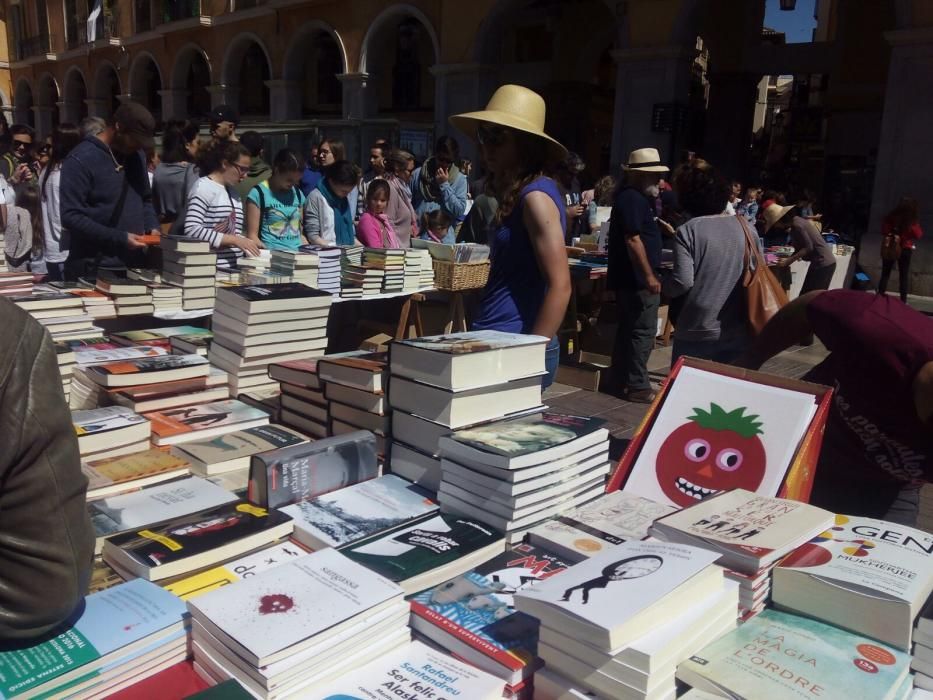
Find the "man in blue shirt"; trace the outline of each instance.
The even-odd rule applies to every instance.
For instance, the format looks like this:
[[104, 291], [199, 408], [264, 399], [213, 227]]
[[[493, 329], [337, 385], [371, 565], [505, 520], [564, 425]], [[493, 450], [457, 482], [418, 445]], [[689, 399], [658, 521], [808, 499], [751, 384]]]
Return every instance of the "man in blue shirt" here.
[[661, 163], [658, 151], [652, 148], [643, 148], [632, 152], [624, 169], [624, 183], [616, 195], [611, 215], [609, 235], [608, 286], [616, 292], [619, 320], [612, 361], [614, 389], [630, 402], [649, 403], [656, 397], [648, 378], [647, 364], [657, 333], [657, 321], [661, 284], [656, 274], [660, 267], [662, 242], [653, 205], [659, 194], [659, 184], [662, 174], [669, 172], [669, 168]]
[[453, 137], [443, 136], [437, 142], [434, 156], [427, 159], [423, 165], [414, 171], [410, 185], [412, 193], [412, 203], [419, 218], [422, 238], [433, 240], [434, 236], [424, 224], [423, 215], [439, 209], [443, 210], [452, 222], [447, 234], [440, 242], [447, 243], [455, 243], [457, 224], [465, 218], [468, 195], [468, 185], [467, 178], [456, 165], [459, 161], [459, 145]]

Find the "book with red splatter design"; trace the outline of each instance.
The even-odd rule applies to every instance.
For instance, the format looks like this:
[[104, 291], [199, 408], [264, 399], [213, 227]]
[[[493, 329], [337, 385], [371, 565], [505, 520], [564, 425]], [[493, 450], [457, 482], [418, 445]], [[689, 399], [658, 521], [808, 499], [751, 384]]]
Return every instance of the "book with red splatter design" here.
[[354, 624], [359, 616], [392, 607], [402, 600], [403, 592], [399, 586], [332, 549], [325, 549], [296, 559], [274, 569], [187, 601], [191, 616], [227, 648], [255, 667], [267, 665], [286, 658], [336, 635]]

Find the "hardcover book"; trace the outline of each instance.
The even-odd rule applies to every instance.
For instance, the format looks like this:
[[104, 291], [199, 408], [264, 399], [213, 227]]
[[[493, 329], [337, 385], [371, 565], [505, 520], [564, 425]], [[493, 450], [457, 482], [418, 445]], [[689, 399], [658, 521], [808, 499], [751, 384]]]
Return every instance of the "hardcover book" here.
[[534, 672], [538, 634], [538, 620], [514, 610], [513, 595], [528, 587], [562, 572], [571, 565], [552, 552], [527, 544], [520, 544], [469, 572], [411, 598], [412, 628], [466, 660], [514, 685]]
[[293, 525], [290, 517], [278, 511], [269, 511], [242, 501], [224, 505], [171, 520], [162, 524], [110, 537], [103, 546], [103, 558], [123, 570], [152, 581], [173, 577], [214, 564], [272, 542], [291, 533]]
[[192, 616], [233, 651], [254, 666], [264, 666], [284, 658], [315, 642], [337, 633], [361, 614], [379, 610], [401, 600], [402, 591], [397, 585], [332, 549], [325, 549], [295, 559], [272, 570], [264, 572], [231, 586], [226, 586], [186, 602]]
[[310, 548], [340, 547], [370, 536], [390, 530], [437, 511], [439, 506], [422, 489], [394, 475], [386, 475], [337, 490], [310, 500], [303, 500], [280, 509], [295, 520], [295, 539]]
[[870, 636], [909, 651], [914, 620], [933, 590], [933, 535], [904, 525], [862, 517], [837, 515], [832, 526], [784, 558], [774, 570], [772, 596], [775, 605], [811, 616], [849, 630]]
[[128, 654], [160, 635], [164, 636], [183, 630], [184, 604], [172, 594], [147, 581], [135, 580], [88, 596], [82, 611], [71, 627], [48, 640], [32, 646], [0, 653], [0, 697], [11, 698], [26, 694], [34, 695], [51, 691], [71, 680], [95, 673], [106, 661], [108, 656], [121, 652]]
[[817, 621], [772, 610], [765, 610], [757, 616], [708, 646], [677, 667], [677, 678], [691, 686], [724, 698], [750, 699], [757, 698], [783, 698], [800, 699], [818, 697], [829, 699], [875, 698], [879, 700], [892, 700], [899, 696], [895, 692], [909, 671], [910, 656], [888, 646]]
[[188, 474], [189, 466], [187, 461], [159, 450], [154, 449], [128, 455], [92, 461], [82, 465], [82, 471], [88, 479], [87, 495], [88, 499], [93, 499], [130, 489], [149, 485]]
[[253, 455], [269, 451], [281, 449], [308, 442], [303, 435], [287, 428], [275, 425], [264, 425], [256, 427], [224, 434], [208, 439], [195, 441], [173, 446], [171, 453], [189, 461], [196, 473], [209, 475], [249, 467], [250, 459]]
[[324, 494], [378, 476], [379, 472], [375, 438], [372, 433], [365, 431], [356, 431], [350, 433], [253, 456], [250, 465], [249, 497], [251, 501], [271, 508], [275, 508]]
[[249, 406], [238, 400], [233, 399], [145, 414], [146, 418], [152, 422], [153, 442], [157, 445], [170, 445], [194, 441], [201, 438], [268, 424], [270, 415], [266, 412]]
[[374, 393], [382, 392], [385, 387], [388, 358], [386, 353], [377, 353], [362, 351], [355, 351], [347, 353], [328, 355], [318, 359], [318, 373], [321, 380], [328, 382], [334, 382]]
[[689, 508], [675, 512], [656, 521], [649, 533], [661, 539], [704, 547], [723, 555], [721, 565], [752, 575], [833, 525], [834, 515], [820, 508], [796, 501], [760, 496], [740, 488], [705, 500]]
[[268, 371], [271, 378], [281, 382], [311, 389], [319, 389], [321, 385], [318, 375], [317, 359], [307, 359], [271, 364]]

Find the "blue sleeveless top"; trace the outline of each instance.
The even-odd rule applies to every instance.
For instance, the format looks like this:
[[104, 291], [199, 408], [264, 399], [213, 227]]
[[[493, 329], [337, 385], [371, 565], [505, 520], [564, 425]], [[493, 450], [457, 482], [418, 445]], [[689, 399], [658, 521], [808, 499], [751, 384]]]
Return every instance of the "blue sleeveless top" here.
[[525, 198], [529, 193], [540, 191], [546, 193], [552, 199], [559, 210], [562, 230], [566, 233], [565, 202], [554, 180], [542, 176], [532, 182], [521, 191], [519, 202], [512, 212], [490, 238], [491, 265], [489, 278], [483, 294], [477, 316], [472, 325], [473, 330], [494, 330], [517, 333], [530, 334], [539, 312], [547, 288], [545, 280], [538, 266], [530, 237], [522, 218]]

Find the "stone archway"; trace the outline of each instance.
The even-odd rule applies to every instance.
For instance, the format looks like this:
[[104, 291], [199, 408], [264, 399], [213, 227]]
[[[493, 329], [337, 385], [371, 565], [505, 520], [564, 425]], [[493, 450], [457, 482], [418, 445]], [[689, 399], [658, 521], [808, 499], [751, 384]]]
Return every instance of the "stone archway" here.
[[271, 61], [268, 51], [259, 37], [251, 33], [244, 33], [235, 37], [230, 43], [224, 59], [222, 71], [222, 84], [225, 93], [223, 101], [237, 108], [243, 120], [247, 115], [255, 119], [268, 119], [270, 112], [270, 95], [268, 83], [271, 78]]
[[171, 104], [163, 104], [163, 118], [188, 118], [196, 120], [203, 118], [210, 110], [211, 102], [210, 87], [212, 83], [212, 68], [206, 52], [197, 44], [188, 44], [178, 52], [171, 74], [171, 86], [167, 93]]
[[118, 72], [113, 64], [105, 61], [100, 64], [96, 71], [93, 86], [93, 97], [90, 112], [92, 116], [110, 118], [120, 106], [119, 96], [123, 93], [122, 84]]
[[21, 78], [17, 83], [14, 98], [14, 121], [17, 123], [26, 124], [35, 128], [34, 98], [32, 87], [27, 79]]
[[339, 115], [342, 109], [343, 95], [339, 76], [347, 72], [346, 50], [340, 37], [332, 28], [322, 22], [312, 21], [303, 26], [296, 34], [286, 52], [283, 69], [284, 107], [285, 118], [290, 119], [330, 114]]
[[59, 123], [59, 114], [60, 90], [57, 82], [51, 74], [45, 73], [39, 79], [37, 94], [36, 115], [36, 124], [37, 140], [41, 140], [50, 134]]
[[134, 59], [130, 67], [128, 79], [130, 96], [136, 102], [144, 106], [159, 120], [162, 112], [161, 93], [164, 85], [160, 68], [154, 57], [147, 52], [141, 52]]
[[73, 66], [66, 73], [63, 84], [63, 102], [62, 121], [78, 124], [83, 119], [88, 116], [88, 97], [87, 84], [83, 72], [77, 66]]

